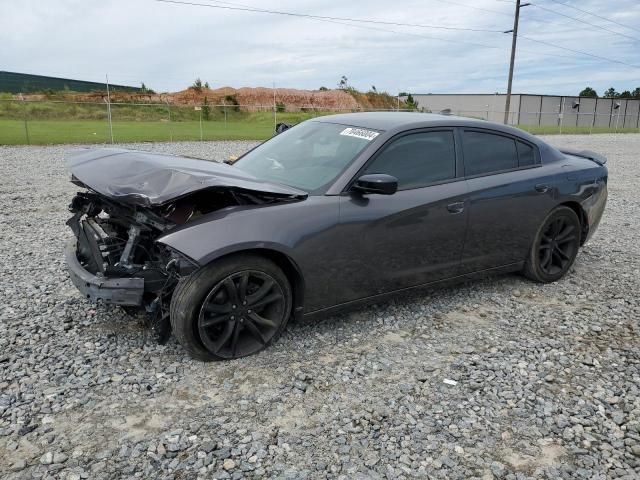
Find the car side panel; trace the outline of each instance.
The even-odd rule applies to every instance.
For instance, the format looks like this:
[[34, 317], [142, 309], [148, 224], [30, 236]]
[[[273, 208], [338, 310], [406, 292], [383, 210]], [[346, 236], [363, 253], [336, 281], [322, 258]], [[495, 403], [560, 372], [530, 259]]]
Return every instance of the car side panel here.
[[587, 225], [587, 236], [582, 241], [587, 241], [597, 229], [605, 208], [608, 194], [607, 184], [608, 180], [608, 170], [606, 166], [600, 165], [590, 160], [573, 156], [566, 156], [564, 161], [558, 163], [562, 180], [559, 184], [558, 203], [575, 202], [579, 203], [586, 217]]
[[315, 310], [332, 306], [335, 302], [335, 292], [340, 289], [341, 278], [348, 281], [349, 276], [345, 275], [342, 256], [337, 254], [344, 244], [338, 225], [339, 198], [334, 196], [310, 196], [306, 200], [276, 205], [257, 207], [253, 206], [233, 207], [214, 212], [162, 236], [158, 241], [190, 257], [200, 265], [205, 265], [226, 254], [251, 249], [270, 249], [288, 256], [296, 265], [304, 280], [305, 287], [304, 302], [305, 311]]
[[467, 273], [517, 262], [525, 259], [536, 231], [547, 214], [555, 205], [560, 178], [557, 168], [541, 166], [532, 168], [488, 175], [467, 180], [469, 191], [469, 223], [461, 265], [462, 272]]

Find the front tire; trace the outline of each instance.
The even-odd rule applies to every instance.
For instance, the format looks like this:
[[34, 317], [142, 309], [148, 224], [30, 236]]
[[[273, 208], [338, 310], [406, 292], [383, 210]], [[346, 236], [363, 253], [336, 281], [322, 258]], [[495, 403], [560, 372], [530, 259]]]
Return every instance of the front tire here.
[[179, 343], [195, 358], [206, 361], [239, 358], [257, 353], [275, 342], [284, 330], [291, 313], [292, 305], [292, 291], [288, 279], [279, 267], [268, 259], [255, 255], [239, 254], [215, 262], [202, 268], [180, 282], [173, 293], [170, 310], [172, 329]]
[[537, 282], [546, 283], [557, 281], [565, 275], [573, 264], [580, 246], [581, 225], [578, 216], [570, 207], [561, 206], [553, 210], [545, 219], [537, 233], [525, 264], [524, 275]]

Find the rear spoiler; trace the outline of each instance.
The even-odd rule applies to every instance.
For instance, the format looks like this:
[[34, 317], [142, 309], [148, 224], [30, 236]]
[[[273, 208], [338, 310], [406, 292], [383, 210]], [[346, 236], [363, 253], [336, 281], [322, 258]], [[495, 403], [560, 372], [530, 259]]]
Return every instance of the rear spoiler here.
[[604, 156], [595, 152], [588, 150], [581, 150], [566, 148], [560, 149], [561, 153], [580, 157], [588, 159], [593, 161], [600, 165], [604, 165], [607, 161], [607, 158]]

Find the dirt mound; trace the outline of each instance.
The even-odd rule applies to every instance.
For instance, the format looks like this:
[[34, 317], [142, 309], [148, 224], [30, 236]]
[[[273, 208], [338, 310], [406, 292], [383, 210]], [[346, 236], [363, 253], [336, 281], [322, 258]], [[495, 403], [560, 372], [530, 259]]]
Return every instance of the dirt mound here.
[[[237, 89], [230, 87], [224, 87], [217, 89], [202, 89], [198, 91], [194, 89], [189, 89], [172, 94], [175, 103], [180, 104], [197, 105], [203, 103], [205, 96], [210, 104], [229, 104], [231, 99], [244, 108], [255, 107], [271, 108], [274, 103], [274, 89], [261, 87], [253, 88], [245, 87]], [[357, 102], [350, 94], [340, 90], [318, 91], [291, 89], [275, 89], [275, 102], [284, 104], [287, 111], [297, 111], [303, 109], [338, 110], [347, 110], [360, 108]]]
[[[274, 104], [274, 89], [262, 87], [243, 87], [238, 89], [230, 87], [223, 87], [215, 89], [204, 88], [198, 89], [191, 88], [173, 93], [161, 93], [111, 92], [110, 96], [113, 103], [170, 103], [176, 105], [201, 105], [206, 98], [209, 105], [239, 105], [242, 110], [249, 111], [272, 109]], [[315, 110], [326, 111], [342, 111], [384, 109], [395, 109], [397, 105], [396, 98], [383, 93], [363, 93], [352, 90], [306, 90], [282, 88], [275, 90], [275, 102], [287, 111]], [[107, 100], [106, 90], [86, 93], [70, 92], [60, 92], [52, 95], [44, 94], [35, 94], [25, 95], [26, 100], [54, 100], [101, 103]]]

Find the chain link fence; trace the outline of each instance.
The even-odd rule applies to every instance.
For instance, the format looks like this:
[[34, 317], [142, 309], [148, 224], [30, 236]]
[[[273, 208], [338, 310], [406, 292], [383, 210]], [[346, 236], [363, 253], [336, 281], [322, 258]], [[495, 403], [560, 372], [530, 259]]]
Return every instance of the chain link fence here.
[[[321, 109], [315, 106], [291, 108], [280, 103], [269, 105], [210, 104], [192, 105], [178, 105], [170, 103], [151, 103], [77, 102], [69, 101], [0, 99], [0, 144], [116, 143], [156, 141], [179, 141], [265, 139], [273, 135], [276, 125], [281, 122], [293, 123], [328, 114], [364, 111], [360, 109]], [[571, 133], [640, 132], [640, 118], [638, 113], [626, 114], [617, 112], [565, 113], [538, 111], [510, 112], [509, 123], [535, 134]], [[489, 110], [451, 110], [444, 113], [466, 117], [495, 121], [504, 117], [504, 112]], [[397, 109], [375, 111], [393, 111]]]
[[[603, 133], [640, 133], [640, 112], [623, 113], [618, 110], [614, 110], [610, 112], [568, 112], [560, 113], [556, 111], [510, 111], [508, 117], [508, 124], [535, 134], [569, 134], [578, 133], [582, 134]], [[447, 109], [448, 114], [502, 123], [505, 111], [485, 110], [453, 110]]]
[[272, 136], [278, 123], [295, 123], [326, 114], [359, 111], [352, 109], [338, 109], [326, 110], [311, 106], [297, 108], [291, 111], [279, 103], [271, 105], [212, 104], [190, 105], [178, 105], [170, 103], [134, 103], [82, 102], [47, 100], [0, 99], [0, 144], [108, 143], [159, 141], [237, 140], [246, 139], [265, 139]]

